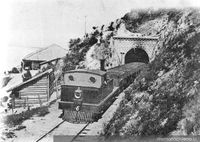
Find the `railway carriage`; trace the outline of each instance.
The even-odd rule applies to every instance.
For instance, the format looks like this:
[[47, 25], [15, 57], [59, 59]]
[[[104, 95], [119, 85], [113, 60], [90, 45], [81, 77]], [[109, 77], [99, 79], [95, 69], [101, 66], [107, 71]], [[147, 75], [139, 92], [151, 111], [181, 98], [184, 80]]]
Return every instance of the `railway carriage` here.
[[76, 122], [91, 122], [98, 121], [104, 113], [114, 101], [116, 98], [116, 96], [134, 80], [136, 76], [146, 65], [145, 63], [132, 63], [113, 68], [107, 71], [95, 70], [88, 70], [82, 69], [67, 71], [64, 74], [64, 83], [61, 87], [61, 99], [59, 102], [59, 109], [63, 109], [63, 113], [61, 115], [62, 119], [66, 120], [66, 121], [75, 123]]

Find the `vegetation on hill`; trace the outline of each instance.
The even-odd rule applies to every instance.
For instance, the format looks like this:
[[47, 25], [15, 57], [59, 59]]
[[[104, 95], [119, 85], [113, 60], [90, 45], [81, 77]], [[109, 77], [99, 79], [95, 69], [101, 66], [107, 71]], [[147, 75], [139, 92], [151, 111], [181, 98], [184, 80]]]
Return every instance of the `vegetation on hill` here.
[[[123, 17], [121, 19], [129, 31], [141, 33], [142, 35], [155, 36], [159, 37], [158, 51], [156, 53], [156, 57], [149, 65], [148, 73], [141, 73], [127, 90], [124, 97], [112, 119], [105, 126], [103, 133], [104, 136], [119, 135], [130, 135], [139, 136], [160, 135], [164, 135], [164, 136], [172, 134], [180, 135], [185, 134], [192, 134], [196, 135], [200, 133], [200, 84], [200, 32], [200, 13], [199, 9], [187, 8], [189, 9], [164, 9], [154, 10], [150, 9], [142, 10], [134, 10], [128, 13]], [[79, 38], [70, 40], [70, 52], [66, 57], [65, 64], [66, 62], [65, 70], [74, 69], [80, 62], [84, 60], [86, 54], [90, 47], [97, 43], [98, 39], [103, 33], [94, 27], [94, 32], [89, 35], [87, 35], [82, 39]], [[119, 27], [121, 22], [114, 26], [114, 21], [106, 29], [111, 32], [105, 42], [109, 43], [110, 38], [114, 35]], [[101, 28], [104, 28], [104, 24]]]
[[[110, 42], [111, 37], [115, 34], [116, 34], [118, 28], [119, 28], [121, 22], [122, 21], [118, 19], [114, 22], [112, 22], [107, 26], [103, 25], [99, 27], [93, 27], [93, 33], [92, 31], [89, 35], [88, 33], [82, 38], [71, 39], [69, 42], [69, 53], [66, 55], [65, 60], [65, 65], [64, 70], [69, 70], [74, 69], [78, 66], [79, 68], [83, 68], [85, 67], [81, 62], [85, 61], [86, 54], [92, 46], [96, 45], [95, 46], [96, 55], [93, 56], [94, 58], [95, 59], [101, 56], [101, 58], [106, 58], [109, 50], [108, 48], [109, 48], [108, 46]], [[105, 55], [101, 55], [104, 54], [105, 52]], [[102, 50], [104, 51], [99, 51]], [[102, 54], [100, 53], [103, 52]]]
[[122, 19], [125, 19], [126, 27], [131, 31], [137, 31], [147, 35], [156, 35], [160, 37], [159, 51], [154, 60], [149, 65], [150, 68], [147, 74], [140, 74], [135, 81], [129, 88], [129, 91], [126, 91], [125, 97], [114, 116], [104, 129], [104, 135], [108, 136], [115, 135], [127, 135], [144, 136], [155, 135], [186, 134], [199, 134], [200, 130], [200, 96], [199, 92], [200, 86], [200, 40], [200, 15], [199, 10], [193, 9], [172, 9], [161, 10], [155, 11], [150, 10], [146, 11], [132, 11], [124, 16]]
[[65, 66], [64, 70], [68, 70], [75, 69], [78, 64], [82, 61], [84, 61], [85, 57], [85, 56], [87, 52], [90, 48], [92, 46], [96, 43], [97, 43], [97, 36], [101, 33], [97, 32], [95, 32], [89, 35], [88, 34], [82, 39], [79, 38], [75, 39], [71, 39], [69, 42], [69, 52], [66, 56], [65, 61]]

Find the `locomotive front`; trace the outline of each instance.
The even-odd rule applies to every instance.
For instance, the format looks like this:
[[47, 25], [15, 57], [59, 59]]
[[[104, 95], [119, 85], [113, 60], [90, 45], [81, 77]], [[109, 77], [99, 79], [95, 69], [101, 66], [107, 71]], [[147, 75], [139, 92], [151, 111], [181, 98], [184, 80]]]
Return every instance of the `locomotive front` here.
[[110, 80], [106, 80], [106, 72], [98, 70], [71, 70], [73, 71], [69, 71], [65, 72], [64, 77], [64, 83], [61, 87], [61, 100], [59, 103], [59, 109], [63, 109], [62, 118], [63, 119], [69, 122], [90, 122], [97, 121], [101, 116], [100, 117], [101, 113], [102, 110], [100, 105], [99, 105], [102, 101], [113, 89], [113, 82]]

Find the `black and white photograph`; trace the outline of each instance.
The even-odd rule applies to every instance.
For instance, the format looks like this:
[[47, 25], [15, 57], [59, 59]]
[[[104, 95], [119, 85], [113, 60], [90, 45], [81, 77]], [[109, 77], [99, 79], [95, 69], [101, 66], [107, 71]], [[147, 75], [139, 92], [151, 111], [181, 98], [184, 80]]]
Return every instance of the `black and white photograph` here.
[[200, 142], [200, 1], [196, 0], [9, 0], [0, 2], [0, 39], [1, 43], [0, 52], [0, 142], [122, 142], [177, 142], [181, 141], [190, 142]]

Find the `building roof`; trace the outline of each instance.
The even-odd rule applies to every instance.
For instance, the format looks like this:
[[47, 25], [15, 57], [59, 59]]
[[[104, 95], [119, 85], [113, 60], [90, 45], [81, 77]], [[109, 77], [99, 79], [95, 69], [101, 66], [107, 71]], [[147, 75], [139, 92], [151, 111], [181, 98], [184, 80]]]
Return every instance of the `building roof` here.
[[93, 70], [81, 69], [78, 69], [74, 70], [67, 71], [64, 73], [73, 73], [78, 72], [87, 73], [94, 74], [102, 76], [107, 73], [105, 71], [97, 70]]
[[39, 61], [47, 61], [52, 60], [58, 58], [64, 57], [66, 55], [67, 51], [67, 50], [63, 48], [56, 44], [53, 44], [45, 48], [41, 49], [38, 50], [27, 55], [22, 59], [24, 60]]
[[39, 65], [43, 65], [51, 62], [60, 60], [62, 58], [57, 58], [55, 59], [54, 59], [46, 61], [39, 63]]
[[21, 87], [26, 84], [31, 82], [39, 78], [52, 72], [54, 70], [50, 69], [48, 70], [47, 70], [37, 75], [26, 81], [16, 85], [8, 89], [7, 92], [8, 92]]

